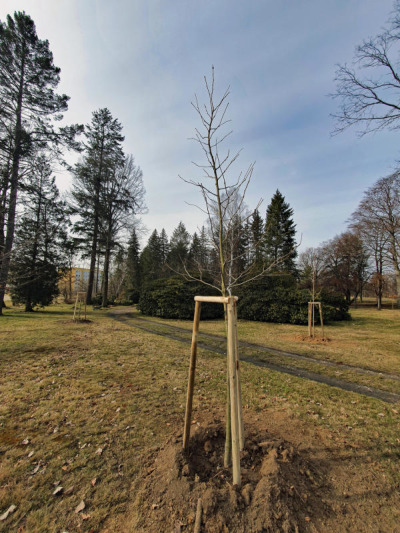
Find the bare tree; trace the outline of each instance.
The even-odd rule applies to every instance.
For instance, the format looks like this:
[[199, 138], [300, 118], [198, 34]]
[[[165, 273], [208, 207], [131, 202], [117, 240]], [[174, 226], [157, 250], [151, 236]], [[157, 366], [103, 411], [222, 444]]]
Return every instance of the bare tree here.
[[[260, 204], [261, 200], [250, 214], [245, 205], [245, 196], [253, 174], [254, 162], [247, 169], [231, 179], [233, 167], [239, 156], [240, 151], [233, 153], [222, 146], [233, 131], [226, 128], [230, 121], [227, 117], [229, 88], [219, 98], [216, 94], [214, 72], [214, 67], [212, 67], [211, 79], [204, 77], [206, 93], [206, 104], [200, 104], [197, 96], [192, 104], [200, 119], [201, 126], [195, 129], [195, 140], [201, 148], [205, 159], [204, 163], [193, 163], [202, 173], [201, 177], [195, 180], [189, 179], [184, 181], [198, 188], [203, 198], [203, 207], [196, 206], [207, 216], [213, 253], [217, 259], [214, 269], [208, 272], [214, 278], [212, 282], [204, 281], [201, 270], [197, 277], [185, 267], [184, 274], [187, 279], [200, 281], [219, 290], [224, 297], [231, 296], [234, 288], [239, 286], [265, 274], [268, 269], [265, 264], [260, 265], [255, 262], [244, 266], [240, 271], [237, 267], [241, 259], [246, 256], [246, 251], [239, 246], [240, 229], [249, 219]], [[230, 392], [228, 378], [227, 405], [227, 420], [225, 454], [224, 461], [225, 465], [229, 465], [231, 448]]]
[[[391, 266], [395, 274], [397, 297], [400, 305], [400, 172], [398, 171], [386, 177], [379, 179], [376, 184], [367, 190], [357, 209], [352, 216], [353, 226], [359, 229], [366, 245], [375, 258], [376, 273], [381, 277], [383, 283], [383, 269], [386, 263]], [[378, 285], [378, 289], [382, 292], [384, 288]]]
[[351, 126], [358, 126], [360, 135], [387, 128], [394, 130], [400, 129], [400, 77], [398, 56], [400, 44], [400, 0], [397, 0], [387, 29], [375, 37], [366, 40], [356, 48], [354, 61], [352, 66], [345, 65], [338, 65], [335, 80], [337, 84], [336, 92], [332, 96], [341, 100], [339, 111], [333, 115], [337, 120], [334, 132], [338, 133]]

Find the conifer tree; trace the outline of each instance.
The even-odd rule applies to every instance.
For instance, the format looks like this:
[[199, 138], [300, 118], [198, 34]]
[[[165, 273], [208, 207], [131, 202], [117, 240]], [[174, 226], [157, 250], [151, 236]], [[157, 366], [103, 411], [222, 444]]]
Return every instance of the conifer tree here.
[[73, 126], [55, 129], [52, 120], [59, 120], [67, 109], [68, 96], [55, 93], [60, 78], [60, 69], [53, 65], [53, 58], [48, 41], [38, 38], [33, 20], [23, 12], [15, 12], [13, 17], [8, 16], [6, 23], [0, 22], [0, 120], [1, 127], [0, 164], [2, 175], [0, 196], [1, 200], [0, 217], [1, 229], [0, 248], [0, 315], [1, 313], [14, 239], [18, 190], [20, 186], [22, 165], [36, 150], [51, 146], [59, 156], [59, 147], [63, 145], [74, 148], [79, 148], [75, 140], [75, 134], [82, 130], [82, 126]]
[[83, 160], [76, 165], [73, 171], [74, 178], [72, 194], [74, 211], [80, 216], [80, 220], [75, 225], [75, 232], [81, 235], [84, 243], [89, 243], [86, 249], [90, 256], [90, 269], [87, 292], [87, 302], [91, 303], [92, 299], [96, 262], [99, 244], [102, 218], [104, 214], [102, 200], [102, 193], [112, 174], [123, 164], [124, 158], [122, 143], [124, 139], [122, 132], [122, 126], [118, 120], [113, 118], [107, 107], [93, 112], [91, 124], [86, 126], [85, 135], [85, 151]]
[[254, 262], [258, 265], [260, 265], [263, 263], [264, 255], [263, 236], [264, 238], [264, 223], [262, 218], [257, 208], [253, 214], [250, 220], [250, 240], [251, 238], [250, 248], [252, 252], [250, 260]]
[[58, 294], [58, 283], [62, 253], [61, 246], [65, 239], [68, 219], [66, 215], [66, 203], [60, 200], [59, 193], [55, 183], [55, 177], [51, 177], [51, 169], [43, 156], [36, 161], [31, 173], [30, 184], [25, 187], [24, 194], [24, 211], [16, 235], [16, 242], [15, 251], [11, 264], [11, 294], [14, 302], [23, 303], [27, 312], [32, 311], [36, 305], [49, 305], [54, 297]]
[[161, 231], [159, 238], [160, 249], [162, 265], [164, 271], [166, 271], [166, 265], [168, 258], [170, 247], [168, 237], [166, 232], [164, 228]]
[[127, 301], [128, 300], [132, 303], [138, 303], [141, 286], [140, 252], [139, 246], [139, 242], [135, 228], [132, 231], [128, 244], [126, 264], [125, 293]]
[[142, 275], [142, 282], [146, 282], [161, 278], [163, 271], [162, 264], [162, 253], [160, 243], [160, 238], [156, 229], [154, 230], [149, 239], [147, 244], [143, 250], [140, 257], [140, 267]]
[[167, 262], [169, 267], [174, 270], [179, 272], [183, 271], [183, 266], [186, 262], [188, 258], [190, 243], [190, 235], [187, 231], [185, 226], [183, 222], [180, 222], [173, 232], [170, 242], [170, 248]]
[[293, 210], [285, 200], [285, 198], [278, 189], [272, 198], [267, 210], [266, 215], [264, 243], [267, 264], [272, 265], [273, 271], [286, 272], [296, 274], [295, 258], [297, 257], [297, 253], [295, 236], [296, 232], [293, 218]]

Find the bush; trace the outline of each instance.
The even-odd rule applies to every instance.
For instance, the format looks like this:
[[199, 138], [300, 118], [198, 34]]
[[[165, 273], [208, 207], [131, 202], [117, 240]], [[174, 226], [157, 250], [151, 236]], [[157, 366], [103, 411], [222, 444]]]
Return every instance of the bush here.
[[[301, 324], [306, 325], [308, 321], [308, 303], [311, 299], [309, 290], [300, 290], [296, 288], [295, 280], [293, 283], [281, 276], [272, 276], [262, 280], [245, 285], [238, 294], [239, 298], [238, 305], [238, 317], [249, 320], [280, 323]], [[349, 319], [348, 306], [344, 298], [340, 294], [322, 291], [316, 295], [316, 301], [321, 301], [324, 322]], [[318, 311], [315, 315], [317, 324], [320, 320]]]
[[[156, 280], [145, 285], [142, 289], [138, 305], [139, 310], [145, 315], [154, 316], [165, 318], [184, 319], [193, 319], [194, 313], [194, 298], [196, 295], [217, 296], [221, 294], [218, 291], [199, 282], [191, 282], [177, 276], [166, 279]], [[223, 305], [212, 303], [202, 303], [201, 312], [202, 319], [213, 319], [223, 317]]]

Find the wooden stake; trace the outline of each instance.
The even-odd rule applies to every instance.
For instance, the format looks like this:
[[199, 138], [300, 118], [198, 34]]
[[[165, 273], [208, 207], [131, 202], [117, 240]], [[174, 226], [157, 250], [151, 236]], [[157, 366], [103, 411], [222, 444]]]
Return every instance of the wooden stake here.
[[195, 521], [194, 529], [194, 533], [200, 533], [201, 529], [202, 509], [202, 502], [201, 498], [199, 498], [197, 504], [196, 514]]
[[239, 351], [238, 345], [237, 322], [237, 310], [236, 301], [233, 302], [234, 314], [234, 319], [235, 349], [236, 378], [237, 397], [238, 403], [238, 419], [239, 433], [240, 451], [244, 450], [244, 432], [243, 415], [242, 408], [241, 389], [240, 374]]
[[310, 302], [308, 302], [308, 336], [311, 337], [311, 309], [312, 303]]
[[319, 304], [320, 318], [322, 333], [322, 338], [324, 338], [324, 329], [323, 320], [322, 309], [322, 305], [320, 302]]
[[193, 397], [195, 374], [197, 350], [197, 343], [201, 310], [201, 301], [195, 301], [195, 309], [193, 327], [191, 351], [190, 366], [189, 372], [187, 396], [184, 428], [183, 445], [184, 450], [187, 451], [189, 442], [191, 422], [192, 410]]
[[77, 304], [78, 304], [79, 293], [77, 293], [76, 298], [74, 310], [73, 320], [75, 321], [76, 317]]
[[238, 404], [236, 378], [237, 380], [235, 349], [234, 306], [234, 300], [230, 298], [227, 306], [228, 316], [228, 350], [229, 372], [230, 387], [231, 409], [232, 444], [232, 458], [233, 484], [241, 487], [240, 460], [239, 424], [238, 415]]

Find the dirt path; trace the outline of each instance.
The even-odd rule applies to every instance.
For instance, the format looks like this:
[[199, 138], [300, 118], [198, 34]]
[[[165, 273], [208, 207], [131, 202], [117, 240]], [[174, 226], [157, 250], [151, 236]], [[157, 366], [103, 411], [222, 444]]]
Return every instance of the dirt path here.
[[[399, 375], [375, 371], [351, 365], [342, 364], [275, 349], [251, 343], [240, 341], [240, 346], [252, 349], [256, 351], [280, 356], [288, 359], [288, 364], [282, 365], [244, 355], [240, 359], [254, 365], [321, 383], [344, 390], [372, 397], [390, 403], [400, 402], [400, 394], [394, 393], [371, 387], [326, 376], [307, 370], [294, 367], [290, 365], [290, 360], [300, 360], [343, 369], [348, 369], [361, 374], [373, 375], [385, 379], [400, 380]], [[146, 318], [136, 318], [130, 311], [123, 309], [110, 311], [111, 317], [128, 325], [144, 331], [186, 344], [191, 344], [191, 331], [180, 327], [162, 323]], [[225, 355], [225, 349], [214, 346], [200, 341], [197, 345], [203, 349]], [[199, 336], [223, 342], [223, 337], [210, 334], [201, 334]], [[155, 328], [166, 328], [170, 332], [160, 331]], [[179, 333], [188, 334], [188, 338], [181, 337]]]

